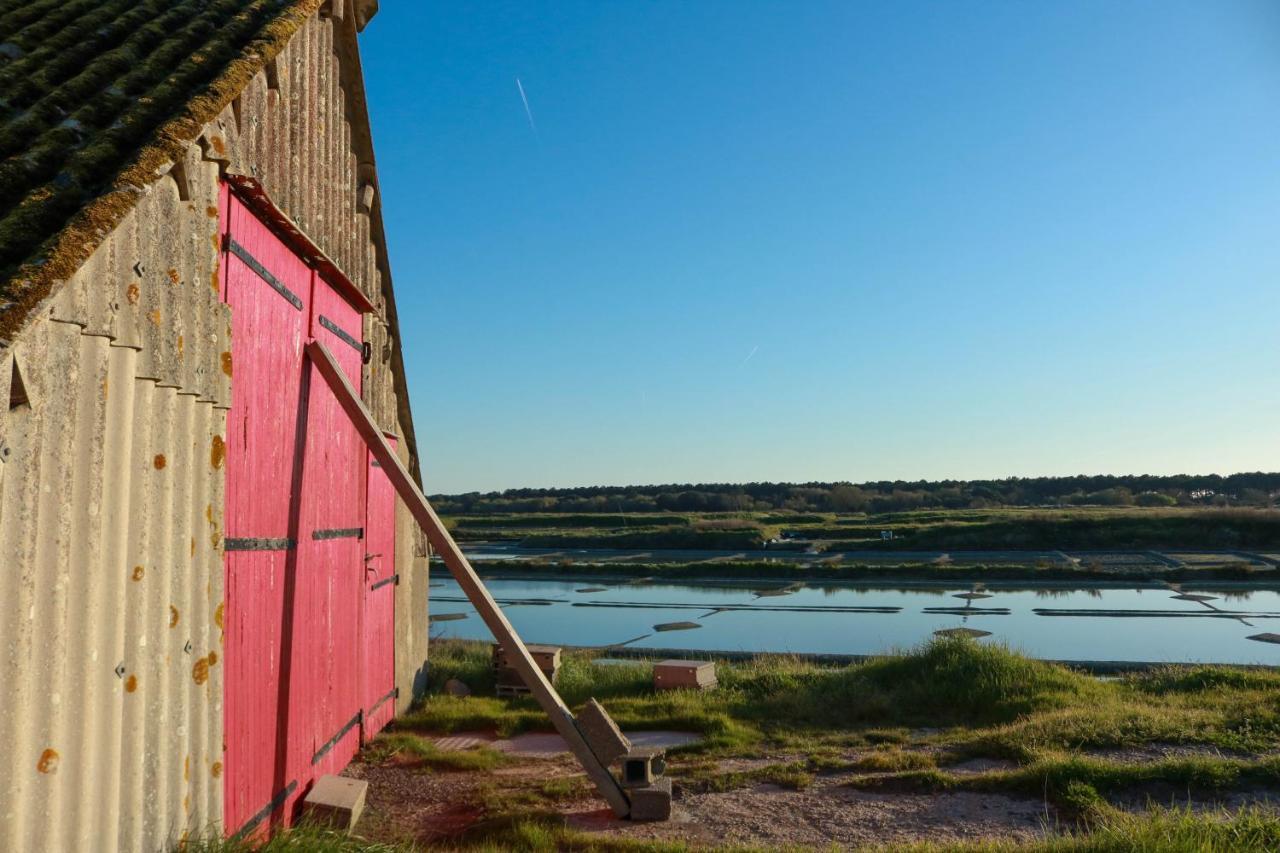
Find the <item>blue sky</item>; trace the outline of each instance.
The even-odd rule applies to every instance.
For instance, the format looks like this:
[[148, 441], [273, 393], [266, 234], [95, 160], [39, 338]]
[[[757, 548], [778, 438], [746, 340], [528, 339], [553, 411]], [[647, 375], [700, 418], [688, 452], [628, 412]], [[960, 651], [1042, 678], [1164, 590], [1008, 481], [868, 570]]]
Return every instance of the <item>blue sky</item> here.
[[1198, 473], [1280, 469], [1280, 6], [1270, 0], [1007, 2], [612, 2], [385, 3], [361, 38], [404, 351], [428, 491], [664, 482], [938, 479], [1089, 473]]

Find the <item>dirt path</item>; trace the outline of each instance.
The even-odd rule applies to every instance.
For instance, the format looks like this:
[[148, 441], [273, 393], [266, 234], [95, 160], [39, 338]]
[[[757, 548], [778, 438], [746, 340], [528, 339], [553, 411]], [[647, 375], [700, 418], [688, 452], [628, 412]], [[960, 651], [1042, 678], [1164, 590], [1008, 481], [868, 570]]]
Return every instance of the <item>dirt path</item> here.
[[904, 841], [942, 841], [988, 837], [1029, 838], [1041, 833], [1047, 816], [1043, 803], [1000, 796], [960, 793], [936, 795], [892, 794], [863, 792], [822, 781], [803, 791], [788, 790], [767, 784], [725, 793], [691, 795], [679, 803], [691, 822], [715, 838], [734, 842], [773, 845], [860, 845]]
[[968, 793], [925, 795], [857, 791], [842, 785], [848, 774], [821, 776], [805, 790], [791, 790], [763, 783], [727, 792], [696, 793], [677, 783], [673, 820], [663, 823], [635, 823], [617, 820], [590, 791], [576, 764], [564, 756], [515, 756], [510, 765], [486, 772], [430, 771], [410, 761], [393, 760], [384, 765], [354, 764], [347, 773], [370, 782], [366, 813], [358, 832], [371, 840], [391, 841], [409, 838], [428, 843], [455, 839], [499, 811], [559, 815], [573, 828], [620, 837], [675, 840], [711, 846], [728, 842], [764, 845], [842, 846], [917, 840], [943, 841], [989, 837], [1030, 838], [1041, 834], [1054, 815], [1038, 800]]

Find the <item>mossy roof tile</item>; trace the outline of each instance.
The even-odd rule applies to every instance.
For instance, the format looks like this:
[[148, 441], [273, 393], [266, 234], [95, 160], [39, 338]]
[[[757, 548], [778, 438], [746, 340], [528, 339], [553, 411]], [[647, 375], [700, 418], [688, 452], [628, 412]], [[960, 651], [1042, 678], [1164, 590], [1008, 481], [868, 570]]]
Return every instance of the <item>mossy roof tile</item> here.
[[11, 339], [32, 309], [59, 283], [70, 276], [135, 203], [139, 188], [156, 179], [158, 168], [177, 159], [183, 146], [236, 95], [317, 8], [321, 0], [0, 0], [0, 339]]

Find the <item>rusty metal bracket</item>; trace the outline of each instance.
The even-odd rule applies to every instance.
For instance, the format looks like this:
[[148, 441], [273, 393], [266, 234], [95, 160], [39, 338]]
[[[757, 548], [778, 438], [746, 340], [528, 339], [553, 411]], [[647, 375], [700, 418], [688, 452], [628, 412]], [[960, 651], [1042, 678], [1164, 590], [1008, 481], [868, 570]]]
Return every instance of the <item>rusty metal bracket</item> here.
[[348, 733], [356, 726], [362, 723], [363, 717], [363, 711], [357, 711], [354, 717], [350, 720], [314, 754], [311, 761], [312, 765], [316, 764]]
[[592, 750], [579, 729], [571, 711], [530, 655], [529, 651], [390, 445], [329, 350], [321, 341], [313, 340], [306, 345], [307, 354], [374, 456], [382, 465], [390, 482], [486, 625], [508, 653], [510, 663], [516, 670], [557, 731], [564, 739], [599, 792], [620, 818], [630, 814], [630, 801], [608, 768]]
[[377, 701], [366, 713], [370, 715], [387, 702], [391, 700], [399, 697], [399, 688], [394, 688], [379, 699]]
[[323, 315], [319, 315], [319, 324], [361, 354], [363, 359], [365, 345], [359, 341], [327, 317]]
[[291, 550], [297, 546], [292, 538], [243, 538], [229, 537], [224, 540], [224, 551], [284, 551]]
[[312, 534], [313, 540], [327, 540], [349, 538], [363, 539], [363, 528], [343, 528], [341, 529], [326, 529], [314, 530]]
[[257, 275], [296, 309], [301, 311], [303, 307], [302, 300], [260, 263], [250, 252], [229, 236], [226, 237], [227, 250], [241, 260]]
[[235, 842], [245, 837], [251, 830], [281, 807], [298, 787], [298, 783], [295, 779], [279, 792], [257, 813], [246, 822], [229, 840]]

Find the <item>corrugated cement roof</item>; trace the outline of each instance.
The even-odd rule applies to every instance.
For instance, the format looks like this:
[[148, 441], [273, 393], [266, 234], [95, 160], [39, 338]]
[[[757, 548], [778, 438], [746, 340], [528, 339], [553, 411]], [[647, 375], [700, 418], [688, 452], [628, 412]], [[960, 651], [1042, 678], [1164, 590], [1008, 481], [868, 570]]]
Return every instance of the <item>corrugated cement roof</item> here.
[[245, 87], [249, 80], [319, 6], [322, 0], [0, 0], [0, 339], [11, 339], [30, 312], [57, 284], [69, 277], [134, 204], [141, 188], [155, 180], [213, 117]]

